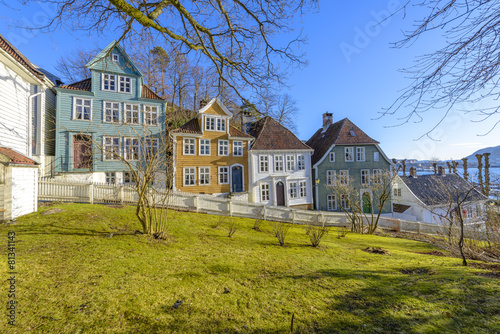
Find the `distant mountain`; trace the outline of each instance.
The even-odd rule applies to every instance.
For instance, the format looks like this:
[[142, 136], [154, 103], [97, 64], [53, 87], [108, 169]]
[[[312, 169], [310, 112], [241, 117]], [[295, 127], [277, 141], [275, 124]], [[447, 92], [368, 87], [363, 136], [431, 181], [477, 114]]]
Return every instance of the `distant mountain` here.
[[481, 149], [468, 156], [467, 156], [469, 164], [476, 165], [477, 163], [477, 158], [474, 156], [477, 154], [491, 153], [490, 158], [490, 165], [493, 166], [500, 166], [500, 146], [495, 146], [497, 147], [490, 147]]

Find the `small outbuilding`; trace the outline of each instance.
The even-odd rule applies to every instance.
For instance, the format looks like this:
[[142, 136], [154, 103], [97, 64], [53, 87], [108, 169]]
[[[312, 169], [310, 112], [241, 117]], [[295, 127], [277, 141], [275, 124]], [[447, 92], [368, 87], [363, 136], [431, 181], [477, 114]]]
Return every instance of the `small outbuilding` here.
[[0, 221], [9, 221], [26, 214], [33, 212], [37, 210], [38, 193], [38, 179], [39, 163], [10, 148], [0, 147]]

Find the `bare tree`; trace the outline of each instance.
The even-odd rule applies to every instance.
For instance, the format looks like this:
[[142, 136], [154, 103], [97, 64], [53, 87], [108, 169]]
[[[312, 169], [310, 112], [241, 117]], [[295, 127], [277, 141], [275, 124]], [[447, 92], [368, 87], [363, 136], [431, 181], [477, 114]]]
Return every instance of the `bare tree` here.
[[256, 107], [260, 114], [271, 117], [292, 131], [296, 131], [296, 126], [295, 121], [299, 112], [296, 102], [288, 93], [281, 94], [269, 88], [260, 90], [260, 91], [255, 98], [257, 100]]
[[399, 48], [413, 45], [419, 39], [441, 33], [445, 40], [442, 48], [418, 58], [414, 66], [402, 71], [408, 74], [412, 81], [395, 102], [383, 115], [392, 115], [399, 111], [404, 112], [400, 118], [404, 124], [411, 121], [417, 122], [425, 118], [425, 112], [440, 113], [441, 119], [426, 135], [430, 136], [431, 132], [438, 127], [452, 109], [465, 102], [479, 106], [462, 112], [475, 112], [478, 116], [478, 120], [490, 120], [491, 124], [490, 132], [499, 123], [500, 119], [492, 117], [499, 115], [499, 106], [496, 99], [500, 93], [498, 82], [500, 71], [500, 51], [498, 47], [500, 19], [500, 2], [489, 0], [421, 0], [417, 2], [407, 1], [401, 11], [410, 11], [415, 7], [422, 7], [427, 13], [421, 20], [417, 21], [413, 29], [405, 33], [405, 37], [394, 45]]
[[66, 56], [61, 57], [57, 62], [56, 69], [67, 83], [71, 83], [86, 79], [90, 77], [91, 73], [89, 69], [85, 65], [91, 61], [97, 54], [97, 50], [86, 50], [81, 48], [77, 48], [77, 49], [71, 52]]

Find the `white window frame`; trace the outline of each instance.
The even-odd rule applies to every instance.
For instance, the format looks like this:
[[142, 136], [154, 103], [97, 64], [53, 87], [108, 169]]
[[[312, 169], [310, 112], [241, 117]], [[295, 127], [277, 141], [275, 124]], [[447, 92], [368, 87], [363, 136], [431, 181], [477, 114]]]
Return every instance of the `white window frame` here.
[[374, 185], [375, 184], [381, 184], [382, 182], [382, 177], [383, 173], [381, 169], [374, 169], [373, 172], [373, 177], [372, 177]]
[[[103, 161], [114, 161], [119, 160], [120, 154], [121, 145], [120, 141], [120, 137], [112, 136], [103, 136], [102, 139], [102, 153]], [[108, 139], [111, 140], [111, 144], [107, 143]], [[118, 154], [118, 158], [114, 153], [113, 155], [114, 152]], [[115, 145], [117, 142], [118, 146]], [[110, 154], [109, 157], [108, 156], [107, 158], [108, 154]]]
[[[123, 76], [118, 76], [118, 83], [116, 91], [121, 93], [132, 94], [132, 79], [131, 77]], [[122, 82], [123, 84], [123, 91], [122, 88]], [[128, 87], [128, 92], [127, 90]]]
[[241, 141], [234, 141], [232, 142], [233, 146], [233, 156], [243, 156], [243, 142]]
[[143, 106], [144, 120], [144, 124], [148, 126], [157, 126], [158, 124], [158, 106], [154, 105], [145, 105]]
[[215, 131], [215, 121], [216, 117], [212, 116], [205, 116], [205, 130], [210, 131]]
[[270, 188], [269, 183], [261, 183], [260, 188], [260, 194], [261, 202], [268, 201], [269, 201], [270, 197]]
[[336, 181], [336, 170], [327, 170], [326, 173], [326, 185], [329, 186], [335, 185]]
[[136, 104], [126, 103], [124, 105], [124, 112], [123, 110], [124, 118], [124, 123], [131, 124], [141, 124], [141, 119], [140, 114], [141, 116], [141, 112], [140, 104]]
[[330, 152], [329, 155], [329, 161], [331, 162], [335, 162], [335, 152]]
[[229, 167], [227, 166], [220, 166], [222, 167], [218, 167], [218, 184], [229, 184]]
[[307, 181], [299, 181], [299, 196], [300, 198], [304, 198], [307, 197]]
[[274, 171], [277, 172], [283, 172], [284, 170], [284, 168], [283, 155], [275, 155], [274, 158]]
[[259, 173], [268, 173], [269, 171], [269, 156], [267, 155], [259, 155]]
[[296, 181], [292, 181], [294, 182], [289, 182], [289, 199], [294, 199], [298, 198], [298, 185]]
[[[103, 101], [103, 120], [102, 118], [103, 123], [119, 123], [120, 121], [120, 102], [107, 101]], [[110, 111], [110, 115], [109, 115], [111, 120], [108, 120], [108, 111]], [[114, 113], [116, 113], [117, 118], [116, 122], [114, 119], [115, 117]]]
[[135, 183], [136, 181], [134, 177], [134, 173], [129, 171], [125, 171], [124, 173], [123, 171], [123, 182], [124, 184], [128, 184]]
[[[108, 91], [115, 92], [117, 89], [117, 76], [113, 74], [106, 73], [102, 73], [101, 76], [101, 90], [104, 91]], [[113, 86], [113, 88], [111, 88], [111, 83]], [[106, 89], [106, 84], [109, 87], [107, 88]]]
[[344, 194], [343, 194], [341, 196], [341, 207], [343, 207], [343, 208], [348, 210], [349, 208], [350, 210], [349, 202], [349, 200], [348, 195]]
[[210, 156], [211, 154], [211, 140], [209, 139], [199, 139], [199, 155], [202, 156]]
[[218, 140], [218, 156], [229, 156], [229, 140]]
[[356, 147], [356, 161], [363, 162], [364, 162], [366, 158], [365, 153], [365, 147]]
[[354, 147], [345, 147], [344, 150], [345, 162], [353, 162], [354, 160]]
[[340, 179], [339, 180], [341, 185], [349, 185], [349, 170], [341, 170], [339, 171], [339, 175]]
[[379, 156], [380, 156], [379, 152], [373, 152], [373, 161], [377, 162], [378, 160], [379, 162]]
[[113, 53], [112, 56], [112, 61], [117, 62], [119, 62], [120, 56], [119, 58], [119, 54]]
[[370, 170], [368, 169], [363, 169], [360, 171], [361, 181], [361, 185], [368, 186], [366, 185], [370, 185]]
[[158, 152], [160, 144], [159, 138], [146, 138], [145, 141], [144, 151], [143, 154], [144, 154], [146, 158], [151, 154], [151, 156], [154, 156]]
[[[196, 142], [195, 138], [183, 138], [183, 155], [196, 155]], [[188, 149], [186, 154], [186, 148]]]
[[305, 162], [305, 156], [303, 155], [298, 155], [297, 158], [297, 170], [304, 170], [306, 169]]
[[[337, 209], [337, 204], [336, 195], [334, 194], [331, 194], [327, 195], [327, 211], [336, 211]], [[331, 205], [332, 204], [334, 205]]]
[[116, 172], [105, 172], [105, 183], [110, 184], [116, 184], [117, 179], [116, 174]]
[[226, 119], [222, 118], [216, 118], [216, 131], [223, 132], [227, 131], [226, 130]]
[[198, 169], [198, 173], [199, 185], [210, 185], [210, 167], [199, 167]]
[[294, 155], [286, 155], [286, 171], [295, 171], [295, 159]]
[[[73, 97], [73, 120], [87, 121], [91, 121], [92, 119], [92, 99], [83, 98], [79, 97]], [[90, 107], [89, 114], [89, 118], [87, 119], [84, 117], [85, 113], [85, 107]], [[77, 111], [76, 111], [78, 107], [82, 107], [81, 114], [82, 118], [77, 118]], [[90, 102], [90, 106], [86, 106], [84, 102]], [[80, 102], [82, 103], [78, 103], [78, 100], [82, 101]]]
[[[123, 156], [125, 160], [130, 161], [134, 161], [139, 160], [140, 154], [140, 142], [139, 138], [129, 137], [125, 137], [123, 138], [124, 142], [124, 149]], [[132, 153], [131, 148], [132, 148], [135, 147], [136, 149], [136, 154], [131, 154]], [[132, 159], [130, 156], [132, 155]], [[134, 156], [135, 155], [135, 158], [133, 158]]]
[[[196, 167], [184, 167], [183, 170], [183, 186], [195, 186], [196, 184]], [[190, 182], [185, 182], [188, 180]]]

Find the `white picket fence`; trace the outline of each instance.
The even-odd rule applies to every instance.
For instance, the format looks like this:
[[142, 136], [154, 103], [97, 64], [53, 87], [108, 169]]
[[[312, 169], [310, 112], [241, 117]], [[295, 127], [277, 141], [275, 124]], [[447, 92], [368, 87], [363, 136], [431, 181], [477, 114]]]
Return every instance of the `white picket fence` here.
[[[213, 196], [180, 192], [170, 192], [167, 202], [170, 208], [220, 215], [226, 215], [273, 221], [289, 222], [297, 224], [312, 224], [322, 222], [329, 226], [348, 226], [345, 213], [293, 209], [285, 207], [269, 206], [246, 202], [239, 199], [231, 199]], [[38, 198], [42, 201], [117, 204], [137, 204], [138, 196], [134, 187], [124, 185], [115, 185], [111, 184], [56, 180], [49, 178], [40, 178], [38, 182], [39, 193]], [[447, 235], [448, 227], [387, 217], [380, 217], [378, 227], [384, 229], [389, 229], [401, 232], [409, 232], [436, 235]], [[477, 229], [472, 232], [477, 233]]]

